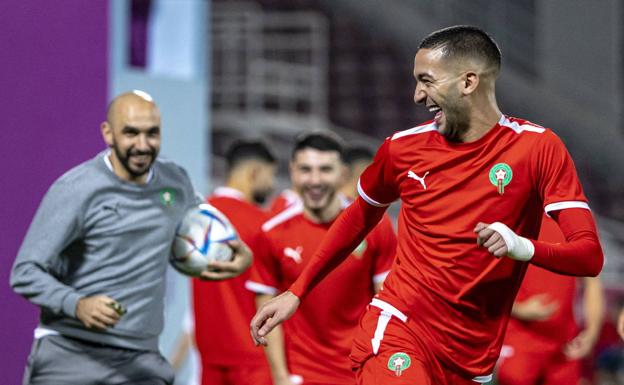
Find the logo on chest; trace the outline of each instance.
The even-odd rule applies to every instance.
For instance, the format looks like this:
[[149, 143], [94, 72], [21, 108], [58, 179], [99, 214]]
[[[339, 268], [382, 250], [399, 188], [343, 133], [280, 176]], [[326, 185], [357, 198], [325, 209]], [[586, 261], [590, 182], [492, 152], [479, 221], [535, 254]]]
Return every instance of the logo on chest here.
[[297, 246], [296, 248], [286, 247], [283, 252], [285, 257], [293, 260], [297, 263], [300, 264], [302, 261], [302, 257], [301, 255], [303, 251], [303, 247], [301, 246]]
[[165, 188], [160, 191], [159, 196], [160, 194], [160, 200], [161, 204], [167, 207], [170, 207], [174, 205], [175, 201], [175, 191], [171, 188]]
[[414, 172], [410, 170], [409, 170], [407, 174], [407, 177], [415, 180], [419, 182], [422, 186], [425, 191], [427, 188], [425, 181], [425, 177], [429, 174], [429, 171], [425, 172], [425, 174], [421, 177], [419, 176]]
[[504, 194], [504, 188], [511, 182], [513, 175], [512, 169], [508, 164], [504, 163], [498, 163], [491, 168], [489, 172], [489, 179], [491, 183], [497, 188], [499, 194], [502, 195]]

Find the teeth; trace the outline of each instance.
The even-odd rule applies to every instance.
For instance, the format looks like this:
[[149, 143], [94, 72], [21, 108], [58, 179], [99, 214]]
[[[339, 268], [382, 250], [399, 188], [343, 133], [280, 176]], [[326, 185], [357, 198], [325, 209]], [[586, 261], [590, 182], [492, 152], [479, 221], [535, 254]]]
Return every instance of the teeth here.
[[441, 110], [441, 108], [437, 106], [432, 106], [427, 109], [431, 112], [437, 112]]

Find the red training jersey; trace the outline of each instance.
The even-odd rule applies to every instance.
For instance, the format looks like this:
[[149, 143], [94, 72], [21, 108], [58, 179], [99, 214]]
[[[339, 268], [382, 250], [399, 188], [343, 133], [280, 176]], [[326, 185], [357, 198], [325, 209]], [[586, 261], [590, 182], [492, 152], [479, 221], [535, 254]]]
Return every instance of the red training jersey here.
[[[193, 306], [195, 321], [195, 335], [198, 349], [201, 355], [202, 363], [216, 365], [267, 365], [263, 350], [254, 346], [249, 334], [249, 324], [256, 311], [254, 294], [245, 289], [245, 283], [250, 275], [249, 270], [234, 278], [222, 281], [204, 281], [197, 279], [192, 279]], [[207, 201], [225, 215], [236, 229], [241, 239], [254, 251], [262, 223], [266, 220], [266, 214], [257, 207], [243, 199], [241, 192], [231, 188], [221, 187], [215, 189], [214, 193]]]
[[467, 143], [452, 143], [439, 133], [434, 121], [395, 134], [382, 144], [373, 162], [360, 177], [358, 188], [361, 197], [371, 205], [384, 206], [399, 198], [403, 202], [398, 221], [398, 246], [396, 259], [378, 298], [391, 304], [408, 316], [408, 325], [432, 350], [442, 362], [467, 376], [486, 376], [490, 374], [498, 357], [511, 308], [527, 265], [509, 258], [496, 258], [477, 245], [474, 229], [478, 222], [502, 222], [517, 234], [532, 239], [537, 238], [543, 212], [573, 207], [588, 208], [573, 162], [560, 139], [551, 131], [527, 121], [502, 115], [497, 124], [478, 140]]
[[[396, 236], [390, 222], [386, 220], [383, 225], [377, 226], [341, 265], [332, 272], [308, 295], [292, 318], [283, 323], [287, 362], [290, 373], [303, 379], [303, 383], [318, 383], [340, 385], [355, 385], [355, 378], [352, 372], [349, 359], [352, 337], [359, 318], [374, 294], [374, 283], [383, 281], [392, 263], [396, 249]], [[264, 243], [256, 257], [251, 279], [246, 287], [258, 293], [275, 295], [288, 289], [311, 259], [322, 238], [333, 223], [316, 223], [304, 217], [302, 205], [292, 207], [272, 218], [263, 225]]]
[[[548, 319], [539, 321], [521, 321], [512, 317], [509, 322], [506, 339], [511, 338], [516, 341], [529, 341], [533, 340], [546, 341], [560, 345], [569, 341], [575, 337], [579, 331], [574, 314], [574, 303], [576, 295], [576, 283], [578, 278], [554, 273], [534, 265], [529, 266], [515, 301], [524, 301], [535, 295], [548, 294], [547, 302], [553, 301], [558, 303], [558, 308]], [[548, 216], [544, 215], [538, 240], [555, 243], [566, 242], [565, 237], [556, 222]]]

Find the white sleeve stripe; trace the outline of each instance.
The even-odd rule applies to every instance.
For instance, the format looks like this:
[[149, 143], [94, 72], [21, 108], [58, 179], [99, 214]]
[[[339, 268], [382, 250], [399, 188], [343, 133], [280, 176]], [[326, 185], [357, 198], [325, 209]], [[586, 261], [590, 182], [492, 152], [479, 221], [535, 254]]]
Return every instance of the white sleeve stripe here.
[[279, 291], [278, 290], [278, 289], [273, 287], [256, 282], [247, 280], [245, 283], [245, 288], [253, 292], [260, 294], [277, 295]]
[[389, 273], [389, 270], [384, 272], [376, 274], [373, 277], [373, 283], [376, 284], [383, 282]]
[[358, 182], [357, 189], [360, 196], [369, 204], [376, 207], [386, 207], [390, 205], [390, 203], [382, 203], [378, 202], [367, 195], [362, 188], [359, 179]]
[[544, 211], [547, 213], [554, 211], [570, 208], [580, 208], [590, 210], [590, 209], [587, 203], [580, 201], [563, 201], [549, 204], [544, 207]]

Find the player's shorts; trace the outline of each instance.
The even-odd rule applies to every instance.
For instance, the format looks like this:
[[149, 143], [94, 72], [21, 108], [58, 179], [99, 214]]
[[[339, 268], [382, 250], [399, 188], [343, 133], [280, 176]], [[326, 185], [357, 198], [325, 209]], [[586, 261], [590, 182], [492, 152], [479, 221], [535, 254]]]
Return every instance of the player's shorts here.
[[204, 363], [202, 366], [202, 385], [272, 385], [272, 379], [268, 365], [213, 365]]
[[559, 343], [536, 340], [510, 341], [509, 339], [503, 347], [497, 373], [498, 385], [575, 385], [579, 383], [582, 369], [580, 360], [568, 360], [563, 353], [563, 345]]
[[400, 311], [384, 301], [373, 299], [360, 321], [360, 325], [355, 334], [351, 355], [352, 368], [355, 372], [358, 385], [374, 385], [378, 384], [391, 385], [472, 385], [489, 382], [491, 376], [473, 379], [465, 378], [446, 367], [434, 356], [431, 349], [424, 345], [422, 341], [410, 330], [406, 323], [407, 317]]
[[114, 347], [67, 337], [60, 335], [48, 335], [34, 340], [23, 381], [23, 385], [50, 385], [55, 384], [78, 385], [97, 384], [172, 385], [174, 380], [174, 371], [168, 362], [156, 351], [134, 350]]

